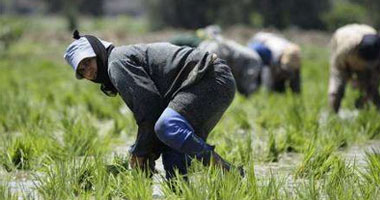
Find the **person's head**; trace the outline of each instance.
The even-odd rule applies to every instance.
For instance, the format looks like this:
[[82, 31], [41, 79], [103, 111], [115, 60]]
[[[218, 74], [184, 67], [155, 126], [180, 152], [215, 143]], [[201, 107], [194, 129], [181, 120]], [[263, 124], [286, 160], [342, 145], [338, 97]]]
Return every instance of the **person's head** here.
[[380, 36], [376, 34], [366, 34], [368, 35], [364, 35], [358, 47], [358, 52], [360, 57], [366, 60], [371, 61], [375, 60], [379, 58], [380, 58]]
[[[64, 57], [68, 64], [74, 69], [76, 77], [79, 79], [85, 78], [85, 79], [94, 81], [97, 78], [98, 72], [97, 56], [90, 43], [87, 38], [83, 36], [77, 39], [70, 44], [66, 50]], [[101, 44], [107, 49], [111, 44], [111, 43], [100, 40]]]
[[300, 69], [301, 65], [301, 51], [299, 46], [294, 44], [291, 44], [286, 48], [280, 58], [281, 68], [285, 70], [293, 70]]
[[89, 57], [91, 58], [86, 58], [81, 61], [80, 62], [77, 68], [76, 72], [76, 76], [78, 79], [82, 79], [83, 78], [89, 80], [95, 80], [95, 79], [97, 76], [97, 66], [96, 57]]
[[73, 35], [75, 41], [70, 44], [66, 50], [64, 57], [67, 62], [72, 66], [78, 79], [84, 78], [91, 81], [95, 83], [101, 84], [100, 89], [108, 96], [117, 96], [117, 89], [113, 85], [108, 75], [108, 58], [111, 52], [114, 47], [110, 42], [103, 41], [92, 35], [88, 35], [80, 36], [78, 31], [76, 30]]

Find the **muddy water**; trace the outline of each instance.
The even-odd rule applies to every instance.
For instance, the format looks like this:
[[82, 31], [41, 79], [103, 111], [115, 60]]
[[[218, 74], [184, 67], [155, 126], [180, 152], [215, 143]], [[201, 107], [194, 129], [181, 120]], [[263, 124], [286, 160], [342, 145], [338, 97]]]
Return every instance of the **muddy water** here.
[[346, 162], [353, 163], [351, 164], [355, 163], [355, 165], [361, 168], [366, 166], [367, 165], [366, 160], [366, 152], [371, 153], [374, 151], [372, 150], [378, 151], [376, 152], [380, 151], [380, 140], [372, 140], [365, 143], [366, 144], [358, 145], [354, 145], [347, 150], [348, 151], [341, 152], [346, 161]]
[[301, 161], [302, 158], [300, 154], [294, 153], [286, 153], [282, 155], [281, 155], [278, 162], [266, 163], [260, 163], [255, 165], [255, 174], [258, 178], [263, 177], [267, 177], [272, 174], [275, 175], [286, 176], [292, 173]]
[[36, 190], [36, 185], [37, 187], [38, 182], [34, 181], [32, 177], [31, 178], [30, 173], [21, 171], [17, 172], [8, 173], [4, 171], [0, 171], [0, 184], [8, 186], [8, 190], [13, 194], [19, 196], [19, 199], [37, 199], [38, 194]]

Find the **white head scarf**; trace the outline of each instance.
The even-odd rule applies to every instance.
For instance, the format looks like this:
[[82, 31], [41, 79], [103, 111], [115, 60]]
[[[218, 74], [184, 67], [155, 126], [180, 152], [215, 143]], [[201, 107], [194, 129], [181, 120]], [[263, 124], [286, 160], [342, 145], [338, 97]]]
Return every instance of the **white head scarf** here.
[[[72, 66], [72, 68], [76, 71], [80, 62], [84, 59], [86, 58], [95, 57], [96, 55], [89, 42], [86, 37], [81, 37], [78, 39], [73, 41], [68, 47], [65, 52], [64, 57], [68, 64]], [[108, 48], [112, 43], [105, 41], [100, 40], [105, 47], [106, 48]]]

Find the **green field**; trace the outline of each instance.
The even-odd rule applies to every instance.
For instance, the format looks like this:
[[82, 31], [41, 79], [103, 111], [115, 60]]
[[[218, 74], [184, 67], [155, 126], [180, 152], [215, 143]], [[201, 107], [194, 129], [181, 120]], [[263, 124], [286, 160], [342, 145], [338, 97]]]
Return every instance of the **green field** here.
[[[65, 62], [62, 56], [66, 47], [71, 41], [71, 33], [66, 31], [63, 19], [52, 17], [48, 19], [36, 18], [15, 20], [23, 29], [23, 36], [6, 50], [0, 50], [0, 199], [36, 198], [49, 199], [378, 199], [380, 195], [380, 116], [373, 105], [359, 111], [354, 110], [354, 101], [358, 93], [348, 87], [342, 107], [342, 112], [338, 115], [330, 113], [327, 104], [327, 89], [329, 52], [327, 45], [329, 34], [291, 30], [283, 33], [302, 45], [303, 58], [302, 79], [302, 95], [296, 97], [289, 92], [283, 95], [270, 94], [263, 90], [248, 99], [238, 95], [210, 136], [209, 143], [216, 145], [216, 150], [224, 157], [237, 165], [243, 165], [248, 175], [242, 179], [237, 172], [223, 173], [220, 169], [203, 167], [195, 161], [192, 166], [188, 183], [180, 179], [176, 180], [174, 193], [163, 179], [163, 169], [151, 179], [145, 178], [142, 173], [128, 169], [128, 146], [133, 143], [137, 128], [132, 115], [120, 98], [109, 98], [102, 94], [97, 85], [84, 81], [77, 81], [72, 70]], [[146, 22], [127, 18], [94, 20], [82, 19], [82, 32], [93, 32], [107, 40], [114, 41], [116, 45], [165, 40], [181, 30], [168, 30], [148, 33]], [[226, 37], [245, 43], [253, 30], [241, 26], [226, 30]]]

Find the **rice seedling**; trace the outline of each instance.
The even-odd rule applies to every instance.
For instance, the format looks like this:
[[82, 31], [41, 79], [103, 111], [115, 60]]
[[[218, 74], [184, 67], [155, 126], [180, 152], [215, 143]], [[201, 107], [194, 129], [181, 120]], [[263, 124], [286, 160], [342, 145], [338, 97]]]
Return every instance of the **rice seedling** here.
[[6, 185], [5, 185], [1, 183], [0, 186], [0, 199], [5, 200], [16, 200], [18, 199], [18, 195], [11, 192], [11, 188]]
[[105, 189], [111, 186], [110, 180], [111, 180], [106, 171], [104, 163], [96, 157], [90, 157], [86, 156], [80, 159], [74, 158], [63, 161], [56, 161], [49, 165], [46, 165], [43, 170], [44, 174], [40, 175], [36, 174], [35, 176], [37, 184], [36, 185], [37, 190], [43, 199], [65, 199], [82, 198], [86, 199], [94, 195], [100, 197], [100, 196], [107, 197], [111, 191]]
[[366, 167], [365, 172], [362, 173], [363, 177], [370, 183], [377, 186], [378, 188], [380, 185], [380, 154], [379, 150], [373, 149], [372, 152], [366, 152], [366, 156], [367, 168]]
[[81, 120], [71, 120], [66, 118], [62, 120], [62, 124], [64, 128], [63, 138], [64, 146], [64, 151], [68, 153], [69, 156], [76, 156], [91, 155], [101, 153], [106, 151], [108, 144], [108, 139], [106, 138], [100, 139], [97, 134], [97, 130], [91, 125]]
[[333, 166], [334, 162], [341, 162], [338, 157], [337, 157], [333, 155], [334, 147], [332, 146], [326, 146], [321, 149], [317, 149], [315, 146], [311, 146], [305, 153], [305, 157], [301, 165], [300, 165], [295, 173], [295, 176], [300, 178], [309, 177], [313, 177], [318, 179], [320, 178], [328, 172], [330, 171]]

